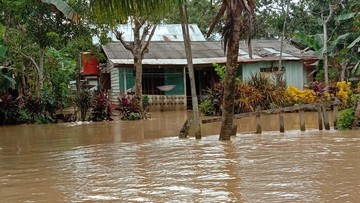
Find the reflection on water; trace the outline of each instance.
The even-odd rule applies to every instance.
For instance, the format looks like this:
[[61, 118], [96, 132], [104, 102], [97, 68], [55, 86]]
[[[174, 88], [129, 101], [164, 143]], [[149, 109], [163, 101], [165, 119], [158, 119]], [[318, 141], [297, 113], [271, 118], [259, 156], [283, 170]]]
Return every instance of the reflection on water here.
[[178, 131], [186, 118], [186, 112], [153, 113], [152, 120], [129, 122], [119, 121], [113, 122], [46, 125], [31, 125], [0, 127], [0, 202], [78, 202], [89, 201], [132, 202], [284, 202], [357, 202], [360, 195], [360, 136], [359, 131], [319, 131], [311, 128], [316, 128], [317, 122], [315, 114], [307, 114], [307, 132], [298, 132], [298, 114], [288, 114], [285, 119], [286, 133], [278, 133], [277, 116], [263, 117], [263, 130], [271, 130], [260, 135], [248, 133], [256, 130], [253, 118], [237, 120], [238, 132], [242, 132], [228, 142], [218, 142], [219, 123], [202, 125], [202, 133], [208, 135], [199, 140], [177, 138]]

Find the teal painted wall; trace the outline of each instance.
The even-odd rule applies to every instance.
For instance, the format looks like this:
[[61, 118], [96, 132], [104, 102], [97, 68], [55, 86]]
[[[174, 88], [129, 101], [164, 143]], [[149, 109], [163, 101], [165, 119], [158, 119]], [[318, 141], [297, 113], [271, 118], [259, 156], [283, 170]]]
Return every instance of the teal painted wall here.
[[167, 91], [166, 90], [165, 95], [180, 95], [184, 94], [185, 90], [183, 89], [185, 88], [184, 81], [184, 77], [183, 68], [166, 68], [168, 69], [164, 69], [165, 77], [165, 84], [163, 85], [176, 85], [173, 90]]
[[[133, 73], [133, 68], [119, 68], [119, 82], [120, 88], [119, 86], [120, 92], [121, 93], [125, 93], [127, 89], [133, 88], [135, 84], [135, 81]], [[124, 78], [125, 76], [126, 78], [126, 80]], [[126, 86], [125, 84], [125, 80], [126, 82]]]
[[[303, 86], [306, 81], [304, 81], [303, 74], [304, 76], [303, 66], [301, 61], [285, 61], [284, 60], [283, 65], [285, 68], [285, 78], [287, 82], [287, 86], [292, 85], [300, 89], [303, 89]], [[277, 67], [279, 62], [275, 61], [273, 62], [264, 62], [250, 63], [242, 64], [242, 79], [245, 80], [249, 79], [252, 74], [259, 73], [261, 68]]]

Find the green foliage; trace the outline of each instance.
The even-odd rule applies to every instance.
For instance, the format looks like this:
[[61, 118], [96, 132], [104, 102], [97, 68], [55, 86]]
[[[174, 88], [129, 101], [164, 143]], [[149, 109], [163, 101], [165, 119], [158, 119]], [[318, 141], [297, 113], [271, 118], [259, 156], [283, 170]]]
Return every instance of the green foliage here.
[[47, 59], [47, 64], [51, 69], [51, 81], [53, 92], [55, 93], [55, 97], [59, 99], [62, 103], [64, 107], [69, 107], [72, 101], [70, 88], [68, 86], [70, 81], [76, 79], [76, 63], [74, 59], [72, 59], [70, 55], [63, 51], [64, 50], [59, 51], [53, 48], [49, 48], [46, 53]]
[[76, 106], [80, 109], [81, 115], [81, 120], [84, 121], [85, 121], [87, 113], [87, 111], [91, 108], [92, 104], [92, 94], [90, 91], [81, 89], [77, 95], [75, 99]]
[[[225, 79], [226, 71], [226, 66], [217, 64], [213, 64], [213, 66], [215, 70], [215, 71], [222, 81], [223, 80]], [[240, 78], [236, 77], [236, 79], [235, 79], [237, 83], [241, 82]]]
[[143, 108], [145, 109], [149, 106], [150, 102], [150, 98], [146, 95], [142, 97]]
[[28, 123], [51, 123], [55, 122], [55, 111], [61, 108], [61, 103], [56, 100], [55, 96], [50, 90], [46, 89], [42, 89], [39, 96], [34, 95], [30, 94], [26, 95], [24, 98], [22, 106], [22, 119], [29, 119], [27, 120], [23, 120], [23, 122]]
[[350, 100], [350, 106], [355, 106], [358, 101], [360, 101], [360, 94], [352, 94]]
[[199, 111], [205, 115], [206, 116], [212, 116], [216, 115], [216, 111], [213, 105], [213, 101], [209, 98], [207, 98], [203, 100], [199, 105]]
[[0, 97], [0, 125], [4, 125], [15, 124], [19, 123], [20, 113], [19, 102], [16, 97], [15, 99], [10, 93], [6, 93]]
[[337, 128], [340, 130], [352, 129], [352, 124], [354, 120], [354, 115], [355, 113], [353, 108], [348, 108], [350, 109], [346, 109], [340, 112], [339, 117], [337, 124]]

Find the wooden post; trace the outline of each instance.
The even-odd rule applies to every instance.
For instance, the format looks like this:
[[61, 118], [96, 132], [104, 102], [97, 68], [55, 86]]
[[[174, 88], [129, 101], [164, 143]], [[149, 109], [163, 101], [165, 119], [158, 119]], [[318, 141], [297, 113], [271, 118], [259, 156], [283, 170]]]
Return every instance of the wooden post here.
[[188, 117], [180, 131], [179, 138], [187, 138], [188, 134], [189, 134], [189, 130], [194, 119], [194, 116], [192, 115]]
[[334, 125], [334, 129], [337, 129], [337, 125], [338, 115], [338, 106], [336, 103], [333, 107], [333, 113]]
[[329, 118], [328, 113], [326, 110], [326, 109], [323, 105], [322, 107], [322, 112], [323, 110], [322, 114], [323, 112], [324, 121], [324, 125], [326, 130], [330, 130]]
[[237, 132], [237, 125], [233, 125], [232, 131], [231, 135], [234, 135], [235, 136]]
[[322, 114], [321, 110], [322, 112], [321, 107], [322, 106], [318, 105], [317, 108], [318, 123], [319, 130], [323, 130], [323, 128], [322, 121], [323, 123], [322, 118]]
[[284, 114], [282, 113], [279, 114], [279, 119], [280, 131], [281, 133], [285, 132], [284, 125]]
[[300, 109], [302, 110], [299, 110], [300, 122], [300, 129], [301, 131], [305, 131], [305, 119], [304, 110]]
[[256, 117], [256, 125], [257, 125], [256, 129], [256, 133], [261, 134], [262, 133], [261, 124], [261, 118], [260, 114], [257, 114]]

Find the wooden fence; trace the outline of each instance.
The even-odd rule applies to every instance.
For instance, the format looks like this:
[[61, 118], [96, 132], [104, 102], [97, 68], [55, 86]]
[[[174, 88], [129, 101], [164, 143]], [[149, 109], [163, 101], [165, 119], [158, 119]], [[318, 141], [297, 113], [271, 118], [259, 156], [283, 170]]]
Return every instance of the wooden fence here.
[[[328, 107], [332, 106], [333, 108], [334, 127], [335, 129], [338, 117], [338, 106], [340, 103], [339, 100], [330, 101], [311, 104], [305, 104], [296, 106], [276, 108], [265, 110], [258, 110], [258, 111], [239, 114], [234, 114], [234, 119], [238, 119], [247, 117], [256, 116], [256, 133], [261, 133], [262, 129], [261, 124], [261, 115], [266, 114], [279, 114], [279, 128], [280, 132], [285, 132], [284, 123], [284, 113], [289, 112], [299, 112], [299, 123], [301, 131], [305, 131], [305, 117], [304, 112], [307, 110], [316, 110], [318, 118], [318, 126], [319, 130], [323, 130], [323, 123], [326, 130], [330, 130], [329, 116], [327, 111]], [[203, 124], [215, 122], [220, 122], [222, 119], [222, 117], [218, 117], [214, 118], [204, 119], [202, 121]], [[236, 128], [235, 131], [236, 133]]]

